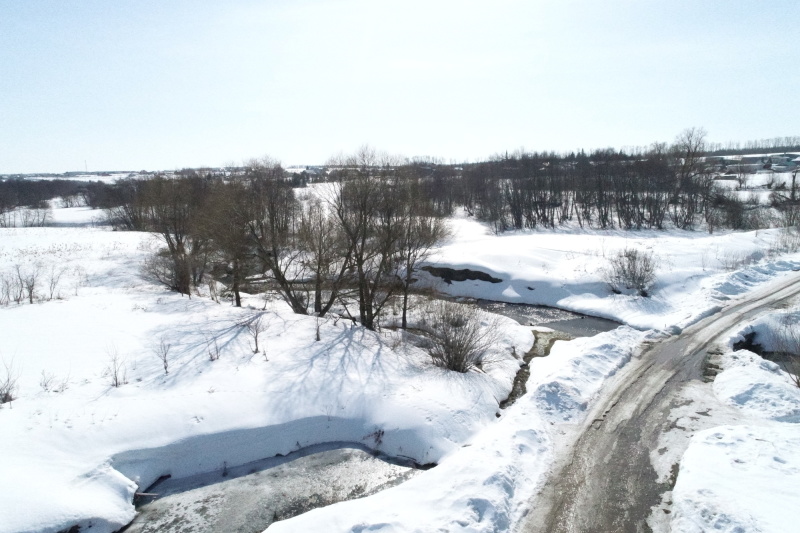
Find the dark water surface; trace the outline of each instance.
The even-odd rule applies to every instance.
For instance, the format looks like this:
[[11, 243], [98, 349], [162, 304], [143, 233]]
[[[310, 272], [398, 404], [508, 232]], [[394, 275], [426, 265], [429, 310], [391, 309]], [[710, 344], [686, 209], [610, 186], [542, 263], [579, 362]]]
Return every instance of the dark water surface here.
[[146, 491], [159, 495], [155, 497], [144, 497], [137, 501], [138, 516], [125, 530], [126, 533], [146, 533], [261, 532], [273, 522], [289, 518], [315, 508], [370, 495], [401, 483], [422, 471], [386, 457], [378, 457], [366, 449], [354, 444], [328, 444], [308, 447], [283, 457], [271, 458], [228, 469], [177, 479], [168, 479], [158, 482]]
[[508, 303], [486, 300], [476, 300], [477, 305], [483, 310], [509, 317], [524, 325], [535, 326], [544, 326], [565, 333], [574, 338], [592, 336], [605, 331], [610, 331], [619, 327], [621, 323], [610, 320], [584, 315], [551, 307]]

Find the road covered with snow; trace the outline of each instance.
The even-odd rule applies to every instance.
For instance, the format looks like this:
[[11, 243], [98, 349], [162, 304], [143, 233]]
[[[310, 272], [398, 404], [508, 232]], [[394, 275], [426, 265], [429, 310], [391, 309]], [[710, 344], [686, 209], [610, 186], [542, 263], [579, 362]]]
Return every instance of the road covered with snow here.
[[[530, 330], [510, 320], [485, 320], [502, 334], [485, 372], [457, 374], [433, 366], [426, 353], [390, 330], [375, 334], [332, 317], [324, 321], [292, 314], [282, 302], [249, 297], [243, 310], [216, 303], [206, 296], [180, 297], [143, 278], [139, 265], [153, 247], [150, 236], [79, 225], [82, 215], [89, 222], [97, 213], [67, 209], [53, 213], [63, 227], [0, 229], [0, 273], [37, 269], [42, 279], [39, 302], [14, 303], [0, 309], [3, 338], [0, 355], [18, 380], [17, 399], [0, 409], [0, 489], [0, 532], [56, 531], [76, 525], [100, 532], [114, 531], [134, 518], [133, 495], [166, 474], [181, 479], [329, 442], [352, 442], [395, 457], [439, 465], [393, 487], [363, 498], [330, 505], [271, 525], [268, 531], [451, 531], [496, 532], [513, 530], [541, 504], [541, 492], [560, 465], [562, 448], [571, 447], [623, 375], [641, 366], [652, 351], [644, 347], [678, 333], [757, 292], [789, 283], [800, 257], [786, 247], [781, 231], [703, 233], [670, 231], [612, 232], [571, 229], [494, 235], [466, 216], [452, 220], [454, 236], [431, 257], [432, 264], [486, 271], [501, 282], [464, 281], [447, 284], [430, 275], [426, 282], [451, 295], [554, 306], [620, 321], [627, 325], [593, 337], [555, 343], [549, 356], [532, 360], [526, 394], [505, 411], [499, 408], [532, 341]], [[727, 496], [693, 475], [715, 437], [699, 431], [692, 438], [673, 493], [673, 525], [680, 531]], [[659, 257], [657, 280], [649, 297], [611, 294], [601, 275], [607, 257], [626, 246], [651, 250]], [[719, 441], [743, 442], [740, 452], [752, 449], [745, 430], [725, 429]], [[773, 430], [788, 451], [795, 425], [774, 421]], [[246, 325], [260, 317], [265, 325], [256, 354]], [[168, 374], [156, 354], [162, 342], [171, 346]], [[779, 470], [791, 471], [796, 455], [780, 453]], [[115, 369], [123, 378], [118, 388], [111, 385]], [[650, 457], [658, 476], [662, 467]]]

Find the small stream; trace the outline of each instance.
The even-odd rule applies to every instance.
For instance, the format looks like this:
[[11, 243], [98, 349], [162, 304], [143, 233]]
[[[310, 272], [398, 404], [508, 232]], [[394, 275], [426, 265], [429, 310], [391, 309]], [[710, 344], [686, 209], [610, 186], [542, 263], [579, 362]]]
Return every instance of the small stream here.
[[[399, 484], [422, 472], [416, 466], [384, 456], [377, 456], [371, 451], [357, 444], [335, 443], [308, 447], [283, 457], [270, 458], [240, 466], [179, 479], [162, 479], [145, 491], [156, 496], [137, 497], [135, 502], [138, 513], [134, 521], [123, 530], [127, 533], [151, 533], [260, 532], [276, 521], [290, 518], [315, 508], [370, 495]], [[517, 376], [510, 397], [500, 405], [504, 409], [525, 393], [525, 384], [529, 375], [528, 364], [532, 358], [547, 356], [554, 341], [592, 335], [617, 328], [620, 323], [547, 307], [477, 300], [476, 304], [482, 309], [511, 318], [526, 326], [531, 326], [536, 340], [533, 347], [524, 357], [525, 362]]]
[[370, 495], [408, 480], [422, 471], [409, 464], [383, 456], [377, 456], [365, 447], [350, 442], [311, 446], [282, 457], [270, 458], [240, 466], [178, 479], [163, 479], [146, 490], [158, 496], [138, 496], [135, 502], [138, 513], [135, 519], [124, 531], [128, 533], [183, 533], [226, 532], [249, 533], [261, 532], [275, 521], [287, 519], [315, 508]]
[[475, 304], [483, 310], [511, 318], [524, 326], [531, 326], [535, 341], [530, 351], [523, 356], [523, 364], [517, 374], [509, 397], [500, 403], [500, 408], [505, 409], [526, 393], [526, 384], [530, 375], [529, 362], [535, 357], [546, 357], [556, 340], [569, 340], [579, 337], [593, 336], [599, 333], [615, 329], [622, 324], [611, 320], [583, 315], [551, 307], [508, 303], [485, 300], [477, 300]]
[[550, 307], [534, 305], [508, 303], [486, 300], [476, 300], [477, 306], [486, 311], [502, 315], [515, 320], [522, 325], [531, 326], [543, 326], [565, 334], [572, 338], [592, 336], [597, 334], [615, 329], [622, 324], [615, 321], [581, 314]]

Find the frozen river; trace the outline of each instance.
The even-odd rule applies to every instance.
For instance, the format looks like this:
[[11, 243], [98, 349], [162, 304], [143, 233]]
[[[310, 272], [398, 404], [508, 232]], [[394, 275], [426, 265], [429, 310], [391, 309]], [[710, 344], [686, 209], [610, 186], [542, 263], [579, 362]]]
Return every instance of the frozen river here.
[[180, 479], [166, 479], [155, 484], [147, 490], [159, 496], [141, 498], [137, 506], [139, 513], [125, 531], [129, 533], [148, 533], [261, 532], [275, 521], [290, 518], [314, 508], [369, 495], [403, 482], [422, 471], [413, 466], [375, 455], [356, 444], [329, 444], [310, 447], [282, 457], [271, 458], [237, 467]]

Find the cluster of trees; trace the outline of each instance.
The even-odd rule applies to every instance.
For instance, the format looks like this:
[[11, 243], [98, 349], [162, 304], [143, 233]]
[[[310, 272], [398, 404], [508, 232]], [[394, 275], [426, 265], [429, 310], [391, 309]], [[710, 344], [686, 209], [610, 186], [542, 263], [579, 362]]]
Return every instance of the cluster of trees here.
[[102, 183], [95, 184], [88, 182], [61, 179], [49, 180], [36, 180], [10, 179], [0, 182], [0, 227], [14, 227], [18, 225], [25, 227], [48, 225], [50, 218], [50, 205], [49, 200], [60, 197], [65, 207], [70, 207], [86, 205], [87, 190], [107, 189]]
[[166, 247], [148, 261], [147, 270], [173, 289], [187, 295], [206, 279], [221, 278], [230, 290], [235, 304], [241, 306], [241, 291], [256, 282], [266, 282], [296, 313], [323, 316], [338, 302], [348, 315], [374, 330], [381, 312], [392, 296], [402, 296], [404, 327], [415, 268], [434, 244], [445, 236], [445, 227], [433, 201], [425, 193], [424, 180], [417, 167], [398, 165], [391, 161], [381, 161], [373, 150], [365, 149], [332, 165], [335, 181], [314, 191], [294, 188], [279, 164], [270, 160], [251, 161], [241, 172], [226, 176], [191, 176], [122, 182], [116, 190], [122, 201], [107, 210], [113, 223], [121, 229], [152, 231], [161, 237]]
[[661, 143], [655, 143], [647, 153], [634, 155], [610, 149], [564, 156], [556, 154], [519, 153], [466, 167], [463, 172], [462, 201], [468, 211], [493, 224], [496, 231], [538, 227], [552, 227], [573, 220], [583, 227], [638, 229], [646, 228], [663, 229], [667, 223], [681, 229], [693, 229], [703, 222], [710, 231], [721, 226], [737, 229], [754, 229], [766, 224], [763, 209], [755, 202], [744, 201], [727, 189], [718, 187], [710, 168], [701, 160], [706, 152], [705, 131], [693, 128], [684, 131], [671, 146]]
[[709, 155], [740, 155], [756, 153], [800, 152], [800, 137], [796, 136], [788, 136], [784, 137], [779, 137], [748, 141], [744, 143], [732, 142], [724, 143], [708, 143], [707, 149]]
[[0, 182], [0, 213], [19, 207], [35, 207], [43, 205], [52, 198], [59, 197], [82, 202], [82, 196], [89, 182], [58, 179], [54, 180], [27, 180], [13, 179]]

